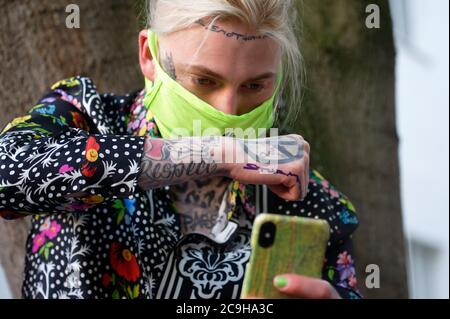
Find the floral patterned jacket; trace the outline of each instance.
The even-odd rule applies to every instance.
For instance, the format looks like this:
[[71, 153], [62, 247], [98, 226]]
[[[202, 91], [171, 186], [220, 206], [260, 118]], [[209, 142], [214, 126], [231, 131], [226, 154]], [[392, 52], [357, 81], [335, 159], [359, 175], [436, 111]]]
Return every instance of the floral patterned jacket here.
[[58, 82], [24, 117], [14, 119], [0, 134], [0, 215], [8, 220], [32, 215], [32, 225], [26, 246], [27, 251], [22, 292], [24, 298], [239, 298], [245, 268], [251, 252], [249, 238], [255, 216], [265, 210], [278, 214], [294, 215], [325, 220], [330, 224], [330, 236], [323, 268], [323, 279], [328, 280], [344, 298], [359, 298], [356, 282], [351, 236], [359, 223], [353, 205], [315, 170], [310, 173], [309, 195], [302, 201], [288, 203], [261, 186], [232, 184], [229, 199], [235, 203], [231, 220], [239, 225], [236, 236], [225, 245], [216, 243], [199, 234], [181, 235], [179, 216], [170, 200], [168, 187], [145, 192], [136, 186], [145, 135], [157, 135], [157, 129], [142, 102], [144, 90], [122, 96], [99, 94], [89, 78], [79, 76]]

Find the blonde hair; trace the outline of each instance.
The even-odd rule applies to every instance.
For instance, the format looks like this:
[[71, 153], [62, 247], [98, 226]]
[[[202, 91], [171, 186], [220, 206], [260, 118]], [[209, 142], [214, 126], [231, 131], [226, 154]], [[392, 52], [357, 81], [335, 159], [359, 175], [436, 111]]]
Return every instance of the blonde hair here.
[[173, 33], [193, 26], [200, 20], [207, 18], [208, 24], [218, 20], [236, 19], [245, 24], [260, 34], [269, 36], [279, 43], [282, 53], [283, 82], [275, 107], [275, 114], [279, 115], [280, 108], [287, 107], [282, 117], [288, 119], [288, 125], [293, 122], [299, 113], [302, 97], [302, 86], [304, 78], [303, 60], [297, 37], [300, 31], [297, 23], [298, 16], [297, 9], [298, 1], [294, 0], [147, 0], [147, 27], [152, 29], [160, 35]]

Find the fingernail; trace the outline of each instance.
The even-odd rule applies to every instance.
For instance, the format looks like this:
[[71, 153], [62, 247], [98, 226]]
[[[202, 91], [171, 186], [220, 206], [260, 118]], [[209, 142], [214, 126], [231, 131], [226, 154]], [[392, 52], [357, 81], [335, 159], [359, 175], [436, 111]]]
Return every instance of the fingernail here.
[[287, 278], [283, 276], [276, 276], [274, 280], [274, 283], [275, 287], [279, 288], [283, 288], [287, 286], [288, 282]]

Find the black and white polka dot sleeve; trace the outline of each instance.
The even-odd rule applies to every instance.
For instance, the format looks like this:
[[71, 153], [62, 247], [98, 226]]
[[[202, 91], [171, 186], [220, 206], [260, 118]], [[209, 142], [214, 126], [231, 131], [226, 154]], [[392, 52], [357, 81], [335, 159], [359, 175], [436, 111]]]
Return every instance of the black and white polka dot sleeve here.
[[96, 204], [112, 199], [124, 198], [134, 193], [137, 186], [137, 178], [143, 150], [144, 137], [121, 135], [121, 131], [116, 129], [117, 121], [109, 117], [113, 112], [116, 116], [120, 110], [112, 109], [115, 105], [108, 105], [100, 97], [90, 79], [81, 76], [57, 82], [52, 88], [24, 117], [17, 118], [8, 124], [0, 135], [0, 215], [7, 218], [14, 218], [29, 214], [68, 212], [85, 210]]

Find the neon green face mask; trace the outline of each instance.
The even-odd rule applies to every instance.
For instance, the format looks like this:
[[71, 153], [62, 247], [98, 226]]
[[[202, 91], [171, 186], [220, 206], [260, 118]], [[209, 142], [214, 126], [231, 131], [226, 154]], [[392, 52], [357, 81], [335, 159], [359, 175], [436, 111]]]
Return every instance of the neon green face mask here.
[[148, 116], [153, 115], [159, 131], [163, 138], [169, 138], [177, 136], [224, 136], [227, 128], [233, 129], [238, 128], [245, 130], [251, 128], [258, 132], [258, 129], [268, 129], [272, 127], [273, 123], [273, 109], [275, 97], [281, 81], [281, 72], [279, 72], [277, 83], [277, 88], [271, 98], [250, 112], [242, 115], [232, 115], [224, 113], [216, 109], [187, 90], [169, 76], [162, 68], [157, 58], [158, 46], [157, 34], [149, 29], [149, 37], [148, 41], [151, 53], [153, 57], [157, 76], [154, 82], [146, 79], [146, 91], [144, 99], [144, 104], [148, 111]]

